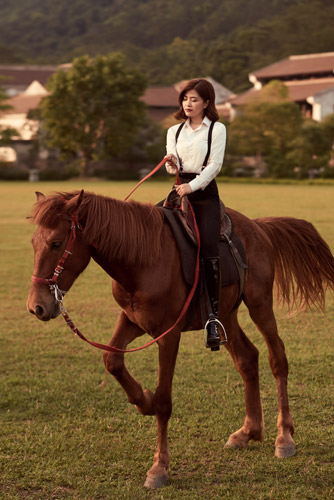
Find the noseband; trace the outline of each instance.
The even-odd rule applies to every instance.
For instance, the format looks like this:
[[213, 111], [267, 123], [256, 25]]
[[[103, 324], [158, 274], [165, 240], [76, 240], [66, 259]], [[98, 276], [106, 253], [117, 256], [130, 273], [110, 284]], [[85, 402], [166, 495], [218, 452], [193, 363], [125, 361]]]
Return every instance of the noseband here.
[[48, 279], [39, 277], [32, 275], [31, 280], [33, 283], [42, 284], [49, 286], [50, 290], [55, 296], [57, 302], [62, 302], [63, 297], [67, 291], [60, 290], [57, 281], [64, 268], [64, 265], [67, 258], [71, 254], [71, 250], [76, 238], [76, 229], [82, 229], [78, 221], [78, 214], [73, 214], [70, 219], [71, 223], [70, 234], [67, 243], [66, 248], [55, 269], [52, 278]]

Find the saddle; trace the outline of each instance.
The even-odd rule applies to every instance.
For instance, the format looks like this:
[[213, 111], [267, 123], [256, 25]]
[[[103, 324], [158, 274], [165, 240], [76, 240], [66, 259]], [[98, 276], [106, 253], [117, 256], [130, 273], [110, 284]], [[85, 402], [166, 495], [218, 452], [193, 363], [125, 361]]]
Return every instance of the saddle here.
[[[195, 266], [197, 253], [197, 244], [194, 227], [194, 222], [192, 212], [189, 208], [189, 201], [186, 195], [181, 199], [174, 188], [168, 195], [161, 209], [163, 213], [165, 221], [169, 224], [180, 252], [182, 269], [185, 281], [191, 287], [193, 283]], [[238, 303], [240, 300], [244, 285], [245, 273], [248, 268], [246, 261], [246, 254], [242, 242], [234, 231], [232, 219], [226, 212], [224, 204], [220, 200], [221, 216], [221, 223], [219, 247], [219, 251], [221, 262], [222, 287], [239, 282], [239, 292]]]

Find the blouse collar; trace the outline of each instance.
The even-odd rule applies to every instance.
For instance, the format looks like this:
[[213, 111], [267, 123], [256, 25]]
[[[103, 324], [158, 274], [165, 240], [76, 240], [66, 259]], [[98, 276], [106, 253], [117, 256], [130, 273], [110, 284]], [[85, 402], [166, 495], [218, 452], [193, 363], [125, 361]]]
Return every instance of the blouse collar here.
[[[202, 122], [199, 126], [198, 128], [202, 127], [204, 125], [208, 127], [210, 126], [211, 122], [211, 120], [206, 116], [205, 116]], [[190, 121], [190, 119], [188, 118], [185, 123], [185, 126], [189, 128], [191, 128]]]

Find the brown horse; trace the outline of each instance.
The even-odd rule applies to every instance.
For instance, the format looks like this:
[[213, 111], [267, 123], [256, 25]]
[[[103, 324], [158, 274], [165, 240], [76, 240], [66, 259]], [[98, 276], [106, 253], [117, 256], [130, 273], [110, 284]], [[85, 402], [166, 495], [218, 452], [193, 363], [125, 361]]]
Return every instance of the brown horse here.
[[[183, 279], [179, 252], [168, 224], [164, 223], [161, 209], [155, 206], [132, 201], [126, 202], [81, 191], [44, 196], [38, 192], [31, 218], [38, 226], [32, 240], [35, 255], [33, 275], [43, 279], [52, 277], [55, 268], [66, 247], [70, 231], [69, 219], [76, 213], [81, 227], [59, 278], [59, 287], [67, 291], [92, 258], [113, 278], [113, 295], [122, 309], [115, 331], [109, 345], [125, 349], [129, 343], [146, 332], [154, 338], [172, 326], [179, 315], [189, 290]], [[278, 398], [278, 432], [275, 451], [276, 457], [289, 457], [295, 453], [294, 428], [289, 408], [287, 388], [288, 366], [283, 343], [278, 334], [273, 308], [273, 284], [275, 279], [280, 298], [291, 307], [324, 306], [326, 289], [334, 290], [334, 258], [327, 244], [309, 222], [287, 217], [264, 218], [251, 220], [238, 212], [226, 209], [233, 221], [234, 227], [246, 250], [248, 267], [242, 297], [252, 319], [263, 336], [268, 347], [270, 367], [277, 382]], [[167, 428], [172, 409], [171, 389], [180, 336], [190, 318], [183, 318], [177, 327], [159, 341], [159, 376], [155, 393], [143, 388], [125, 368], [123, 353], [105, 353], [104, 358], [107, 369], [123, 387], [129, 401], [144, 415], [157, 415], [157, 449], [145, 483], [147, 487], [156, 488], [166, 484], [170, 459], [167, 440]], [[258, 351], [239, 326], [235, 305], [238, 297], [238, 283], [223, 288], [219, 316], [226, 329], [229, 342], [225, 345], [243, 379], [245, 396], [246, 416], [242, 427], [230, 436], [225, 446], [229, 448], [245, 448], [250, 440], [263, 441], [263, 418], [260, 397], [258, 371]], [[28, 310], [41, 320], [47, 321], [59, 315], [59, 304], [44, 284], [34, 282], [31, 286], [27, 304]], [[193, 316], [187, 330], [202, 329], [201, 313], [198, 309]]]

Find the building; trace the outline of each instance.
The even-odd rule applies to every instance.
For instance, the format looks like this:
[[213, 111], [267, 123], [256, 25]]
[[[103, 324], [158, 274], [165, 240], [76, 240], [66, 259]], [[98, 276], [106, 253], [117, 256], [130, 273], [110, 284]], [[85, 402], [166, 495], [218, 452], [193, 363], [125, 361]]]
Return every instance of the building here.
[[[171, 86], [157, 87], [149, 87], [143, 95], [142, 100], [147, 104], [149, 116], [155, 121], [169, 126], [171, 120], [173, 120], [172, 116], [179, 108], [179, 104], [178, 97], [180, 92], [188, 80], [183, 80]], [[227, 120], [230, 120], [231, 106], [228, 100], [236, 95], [231, 91], [210, 77], [204, 78], [211, 82], [215, 90], [216, 100], [216, 106], [219, 113], [222, 116]]]
[[294, 55], [253, 72], [249, 74], [249, 81], [253, 84], [253, 88], [229, 100], [233, 108], [238, 108], [252, 101], [266, 84], [273, 80], [278, 80], [283, 82], [288, 88], [290, 99], [299, 104], [304, 115], [320, 122], [326, 115], [334, 113], [334, 52], [314, 54], [302, 55]]
[[12, 97], [22, 93], [29, 87], [32, 82], [36, 81], [45, 86], [49, 78], [59, 69], [64, 66], [50, 66], [28, 65], [0, 65], [0, 84], [6, 91], [9, 97]]
[[[37, 108], [42, 98], [48, 94], [47, 87], [48, 79], [59, 69], [67, 70], [72, 64], [66, 64], [58, 66], [16, 65], [0, 65], [0, 84], [6, 91], [9, 97], [6, 103], [12, 107], [0, 115], [0, 128], [13, 128], [19, 133], [12, 142], [11, 148], [0, 148], [0, 161], [14, 161], [18, 164], [27, 165], [32, 141], [38, 130], [38, 121], [28, 119], [27, 116], [29, 111]], [[156, 122], [166, 127], [176, 122], [173, 115], [179, 108], [178, 94], [186, 82], [186, 79], [171, 86], [151, 87], [147, 88], [141, 99], [147, 105], [149, 116]], [[230, 120], [232, 109], [228, 99], [235, 95], [218, 82], [208, 77], [215, 89], [216, 97], [216, 105], [219, 113], [226, 120]], [[40, 154], [46, 155], [45, 151]]]
[[[60, 69], [67, 70], [72, 64], [65, 64], [58, 66], [17, 65], [0, 65], [0, 84], [6, 91], [9, 97], [11, 98], [9, 104], [15, 107], [20, 103], [20, 108], [24, 101], [27, 106], [29, 101], [25, 97], [21, 103], [21, 99], [15, 100], [19, 95], [25, 95], [27, 88], [34, 82], [38, 82], [41, 86], [45, 88], [48, 80], [54, 73]], [[186, 79], [171, 86], [156, 86], [148, 87], [141, 99], [148, 107], [149, 116], [155, 121], [162, 124], [179, 109], [178, 96], [181, 89], [186, 82]], [[212, 83], [215, 89], [216, 97], [216, 104], [219, 114], [229, 121], [232, 107], [228, 100], [235, 95], [222, 85], [209, 77], [207, 79]], [[38, 99], [31, 99], [31, 106], [37, 107]]]
[[0, 117], [0, 126], [17, 129], [18, 134], [18, 138], [24, 140], [31, 140], [38, 128], [38, 124], [36, 121], [30, 120], [27, 117], [28, 112], [32, 109], [36, 109], [44, 96], [48, 95], [46, 88], [37, 81], [33, 81], [25, 90], [25, 91], [9, 99], [6, 103], [10, 105], [12, 108], [2, 113]]
[[17, 135], [11, 144], [11, 147], [4, 147], [0, 148], [0, 161], [9, 162], [17, 162], [18, 164], [25, 165], [29, 159], [31, 142], [38, 130], [39, 125], [38, 121], [34, 120], [28, 119], [27, 115], [29, 110], [37, 108], [42, 98], [48, 94], [47, 89], [37, 81], [33, 81], [23, 92], [10, 98], [7, 102], [12, 108], [2, 113], [0, 117], [0, 128], [11, 128], [17, 130]]
[[174, 86], [165, 86], [163, 87], [148, 87], [145, 92], [141, 99], [148, 107], [148, 113], [150, 117], [155, 121], [159, 123], [163, 123], [166, 118], [171, 115], [177, 111], [179, 107], [178, 100], [178, 93]]

